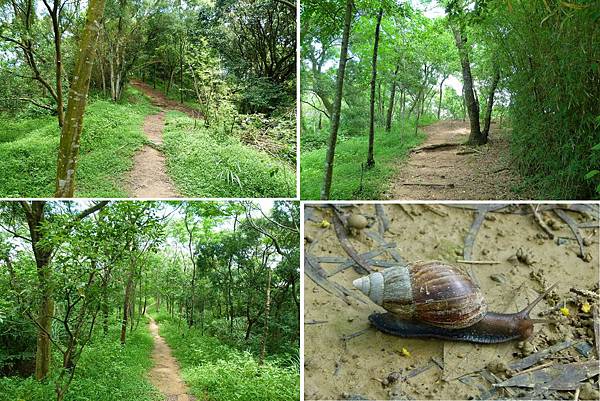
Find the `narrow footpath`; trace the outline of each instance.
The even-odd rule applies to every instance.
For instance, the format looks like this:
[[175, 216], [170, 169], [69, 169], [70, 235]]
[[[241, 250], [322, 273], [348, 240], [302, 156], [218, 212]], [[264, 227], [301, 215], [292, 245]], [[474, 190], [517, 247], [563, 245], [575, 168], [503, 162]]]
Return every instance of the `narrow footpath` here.
[[134, 165], [128, 177], [128, 191], [133, 198], [169, 198], [182, 197], [177, 192], [171, 179], [167, 173], [166, 164], [166, 159], [161, 149], [163, 142], [163, 133], [165, 125], [165, 110], [179, 110], [195, 118], [199, 118], [198, 112], [188, 107], [168, 99], [159, 91], [140, 81], [132, 81], [131, 85], [145, 94], [150, 100], [152, 104], [160, 108], [160, 113], [147, 116], [142, 129], [152, 144], [146, 145], [134, 156]]
[[509, 150], [509, 133], [499, 129], [494, 122], [491, 127], [488, 144], [477, 147], [465, 146], [469, 133], [469, 122], [454, 121], [439, 121], [421, 129], [427, 134], [427, 139], [422, 145], [411, 152], [408, 159], [399, 165], [383, 198], [400, 200], [431, 199], [475, 199], [517, 199], [519, 196], [513, 192], [512, 188], [519, 180], [517, 174], [511, 169]]
[[181, 377], [179, 366], [176, 359], [172, 356], [170, 347], [166, 343], [164, 339], [159, 335], [158, 326], [155, 321], [151, 317], [149, 327], [154, 339], [154, 348], [152, 353], [152, 357], [154, 364], [149, 376], [151, 383], [166, 397], [166, 401], [193, 401], [197, 399], [190, 394], [188, 388]]

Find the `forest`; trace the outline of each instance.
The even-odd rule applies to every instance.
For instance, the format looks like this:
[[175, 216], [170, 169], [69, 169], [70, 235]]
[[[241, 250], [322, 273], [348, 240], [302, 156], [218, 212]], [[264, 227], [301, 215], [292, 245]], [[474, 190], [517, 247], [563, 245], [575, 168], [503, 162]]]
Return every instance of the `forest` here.
[[356, 0], [305, 0], [301, 7], [301, 195], [303, 199], [598, 199], [600, 192], [600, 55], [599, 37], [600, 3], [594, 0], [436, 0], [432, 1]]
[[85, 2], [66, 0], [1, 0], [0, 5], [0, 170], [0, 197], [128, 197], [163, 198], [186, 197], [293, 197], [296, 193], [295, 173], [296, 167], [296, 9], [293, 3], [281, 0], [227, 0], [214, 2], [206, 0], [89, 0]]
[[0, 400], [45, 401], [91, 400], [100, 401], [127, 400], [133, 401], [186, 400], [299, 400], [299, 318], [300, 306], [299, 249], [299, 202], [265, 201], [260, 202], [28, 201], [4, 201], [0, 203]]

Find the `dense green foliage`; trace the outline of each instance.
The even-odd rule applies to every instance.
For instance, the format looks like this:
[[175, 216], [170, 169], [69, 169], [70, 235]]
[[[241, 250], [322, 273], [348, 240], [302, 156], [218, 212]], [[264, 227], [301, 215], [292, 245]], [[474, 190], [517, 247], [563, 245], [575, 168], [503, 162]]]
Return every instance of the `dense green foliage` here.
[[[198, 337], [198, 350], [203, 347], [211, 363], [225, 368], [230, 357], [247, 368], [238, 372], [240, 380], [252, 381], [247, 371], [262, 375], [253, 391], [263, 392], [280, 378], [293, 386], [285, 393], [298, 395], [299, 311], [299, 204], [288, 202], [254, 204], [250, 202], [108, 202], [0, 202], [0, 383], [0, 394], [31, 401], [96, 400], [152, 400], [156, 391], [146, 380], [151, 361], [152, 340], [147, 332], [146, 308], [150, 305], [169, 317], [165, 322], [171, 337]], [[202, 359], [188, 360], [186, 351], [180, 355], [196, 373], [190, 381], [200, 383], [211, 378], [195, 365]], [[223, 379], [223, 386], [208, 385], [217, 398], [231, 390], [231, 383]]]
[[[435, 2], [361, 1], [352, 2], [348, 58], [342, 90], [339, 135], [340, 146], [353, 136], [366, 137], [369, 133], [369, 108], [373, 100], [375, 125], [387, 129], [424, 117], [464, 119], [472, 114], [483, 132], [490, 115], [511, 130], [511, 166], [524, 179], [519, 186], [538, 198], [587, 199], [600, 197], [600, 152], [594, 150], [600, 141], [600, 97], [599, 36], [600, 5], [595, 0], [553, 1], [521, 0], [442, 0]], [[303, 152], [310, 152], [309, 178], [301, 178], [311, 186], [302, 190], [304, 196], [319, 197], [316, 163], [312, 161], [314, 147], [325, 148], [335, 129], [330, 123], [338, 89], [337, 79], [346, 0], [312, 1], [302, 2], [302, 101], [301, 140]], [[331, 194], [350, 194], [335, 187], [346, 185], [346, 177], [336, 172], [333, 177]], [[377, 12], [383, 10], [377, 54], [375, 45]], [[367, 161], [367, 142], [365, 138], [362, 151], [350, 149], [355, 158]], [[375, 153], [382, 144], [380, 135], [375, 141]], [[384, 183], [388, 176], [372, 177]], [[470, 92], [475, 96], [472, 103], [465, 94]], [[469, 81], [473, 81], [472, 90], [465, 90]], [[487, 143], [487, 131], [484, 139], [476, 144]], [[479, 130], [471, 125], [471, 135]], [[336, 157], [333, 171], [338, 171]], [[325, 160], [324, 149], [319, 156]], [[376, 71], [371, 70], [376, 59]], [[369, 94], [374, 87], [374, 98]]]
[[[132, 334], [126, 346], [121, 346], [118, 341], [118, 331], [116, 327], [110, 330], [109, 336], [105, 337], [100, 333], [95, 336], [93, 341], [89, 343], [83, 353], [69, 392], [64, 401], [94, 400], [99, 401], [119, 400], [142, 401], [159, 401], [161, 397], [147, 379], [147, 372], [151, 366], [150, 354], [153, 346], [153, 340], [144, 325]], [[14, 377], [0, 377], [0, 401], [47, 401], [55, 399], [54, 387], [52, 379], [44, 383], [37, 381], [31, 377], [26, 378]], [[7, 327], [8, 331], [14, 327]]]
[[[587, 199], [600, 197], [600, 177], [585, 178], [588, 172], [600, 166], [600, 154], [591, 148], [600, 143], [600, 18], [600, 4], [594, 1], [546, 2], [525, 1], [521, 0], [512, 5], [511, 9], [499, 4], [490, 5], [485, 12], [486, 22], [494, 29], [495, 37], [502, 37], [498, 62], [515, 72], [508, 76], [507, 86], [511, 93], [512, 152], [520, 171], [527, 178], [523, 185], [532, 188], [537, 197], [556, 199]], [[511, 35], [503, 35], [506, 30], [510, 30]]]
[[[394, 173], [396, 164], [407, 156], [411, 149], [421, 143], [425, 137], [422, 133], [414, 134], [414, 126], [409, 125], [401, 135], [395, 127], [391, 132], [385, 132], [381, 129], [376, 130], [376, 140], [379, 145], [375, 149], [375, 156], [378, 162], [374, 168], [366, 170], [356, 163], [362, 157], [367, 144], [368, 138], [364, 136], [351, 137], [341, 142], [336, 149], [336, 161], [334, 173], [339, 178], [333, 187], [331, 195], [333, 199], [380, 199], [383, 192], [386, 188], [386, 180]], [[301, 157], [301, 193], [302, 199], [318, 199], [322, 177], [323, 161], [326, 148], [322, 147], [311, 151], [304, 151]]]
[[[168, 113], [164, 137], [164, 148], [167, 158], [168, 170], [182, 194], [191, 197], [293, 197], [295, 193], [295, 171], [291, 166], [255, 148], [244, 145], [242, 135], [252, 135], [253, 127], [248, 123], [244, 129], [235, 129], [231, 126], [223, 124], [209, 128], [197, 124], [190, 118], [178, 112]], [[294, 132], [295, 137], [295, 130], [287, 129], [287, 132]], [[254, 127], [255, 132], [261, 130]]]
[[248, 352], [243, 352], [224, 344], [215, 337], [204, 336], [195, 328], [182, 328], [175, 320], [163, 315], [156, 318], [160, 325], [160, 333], [172, 348], [175, 356], [182, 364], [182, 373], [185, 380], [198, 398], [217, 401], [249, 400], [266, 401], [291, 401], [300, 399], [299, 372], [298, 358], [291, 365], [287, 363], [283, 364], [277, 360], [268, 360], [260, 366], [255, 356]]
[[[126, 197], [123, 179], [133, 164], [133, 156], [146, 140], [141, 128], [144, 117], [156, 109], [137, 92], [132, 89], [126, 93], [129, 102], [116, 103], [101, 99], [91, 100], [85, 119], [76, 195], [82, 197]], [[0, 177], [0, 197], [16, 197], [26, 195], [32, 197], [49, 197], [53, 195], [59, 137], [59, 130], [54, 119], [47, 116], [28, 117], [23, 115], [16, 119], [0, 118], [0, 169], [3, 173]]]

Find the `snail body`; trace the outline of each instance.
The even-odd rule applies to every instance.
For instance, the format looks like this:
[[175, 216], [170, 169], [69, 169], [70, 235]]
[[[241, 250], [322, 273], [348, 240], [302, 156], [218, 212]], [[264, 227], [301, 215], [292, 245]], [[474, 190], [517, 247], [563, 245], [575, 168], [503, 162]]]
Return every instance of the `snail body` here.
[[479, 287], [464, 273], [456, 267], [440, 262], [418, 262], [412, 265], [392, 267], [355, 280], [353, 284], [373, 301], [388, 311], [387, 313], [375, 313], [369, 316], [371, 323], [380, 330], [387, 333], [404, 337], [426, 337], [480, 343], [496, 343], [519, 339], [524, 340], [533, 334], [533, 324], [540, 321], [528, 318], [530, 311], [543, 297], [545, 293], [520, 312], [509, 314], [490, 312]]

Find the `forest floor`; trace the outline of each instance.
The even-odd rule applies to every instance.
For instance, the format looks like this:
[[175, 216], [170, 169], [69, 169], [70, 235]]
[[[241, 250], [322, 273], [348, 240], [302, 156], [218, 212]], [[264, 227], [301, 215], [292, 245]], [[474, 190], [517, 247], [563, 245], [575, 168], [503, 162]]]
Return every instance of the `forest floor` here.
[[427, 134], [427, 138], [422, 145], [412, 151], [407, 161], [401, 164], [384, 194], [383, 199], [475, 199], [517, 199], [521, 197], [511, 189], [519, 182], [518, 175], [510, 168], [509, 155], [509, 134], [493, 122], [491, 126], [488, 144], [480, 147], [470, 147], [464, 146], [469, 134], [469, 123], [457, 120], [437, 122], [421, 129]]
[[171, 350], [163, 338], [159, 335], [158, 326], [154, 319], [150, 318], [149, 328], [154, 340], [154, 348], [152, 354], [152, 358], [154, 362], [154, 366], [150, 372], [150, 380], [159, 390], [166, 397], [166, 401], [193, 401], [197, 399], [191, 395], [187, 386], [182, 379], [179, 366], [177, 361], [172, 355]]
[[[571, 288], [598, 291], [598, 228], [583, 229], [585, 260], [578, 256], [579, 249], [568, 226], [550, 211], [538, 211], [546, 222], [552, 221], [554, 240], [548, 239], [532, 215], [509, 209], [486, 214], [473, 248], [473, 259], [492, 261], [496, 264], [474, 264], [470, 270], [483, 291], [489, 310], [508, 313], [520, 310], [551, 284], [559, 282], [555, 293], [535, 307], [531, 317], [539, 319], [541, 310], [557, 324], [535, 324], [534, 335], [525, 342], [511, 341], [497, 344], [485, 345], [428, 339], [404, 338], [384, 334], [369, 325], [368, 315], [383, 310], [353, 288], [352, 282], [360, 276], [351, 266], [332, 225], [324, 228], [321, 221], [332, 221], [329, 210], [307, 207], [305, 211], [304, 235], [306, 242], [305, 252], [325, 270], [328, 282], [346, 289], [348, 297], [332, 295], [307, 277], [304, 281], [305, 399], [482, 399], [495, 398], [555, 399], [560, 395], [564, 399], [573, 399], [573, 394], [552, 392], [534, 395], [535, 390], [519, 387], [494, 387], [484, 376], [486, 370], [493, 372], [498, 381], [518, 377], [512, 365], [522, 358], [568, 340], [572, 346], [548, 357], [532, 369], [552, 368], [566, 362], [594, 363], [593, 313], [580, 310], [582, 299], [575, 296]], [[462, 257], [468, 233], [476, 215], [474, 210], [458, 205], [382, 205], [390, 224], [379, 242], [374, 239], [379, 227], [375, 205], [361, 205], [344, 208], [345, 212], [360, 213], [372, 222], [372, 226], [350, 235], [350, 244], [373, 265], [375, 260], [393, 261], [390, 254], [380, 257], [379, 250], [394, 249], [407, 261], [440, 260], [455, 264]], [[598, 227], [597, 213], [585, 214], [565, 211], [578, 224], [589, 223], [591, 227]], [[565, 306], [570, 310], [568, 318], [552, 308], [552, 304]], [[584, 397], [582, 388], [580, 399], [595, 399]], [[518, 258], [522, 252], [530, 256]], [[582, 345], [587, 351], [577, 351]]]
[[198, 111], [169, 99], [161, 92], [154, 89], [148, 84], [138, 81], [132, 81], [131, 85], [150, 99], [151, 103], [160, 109], [160, 113], [146, 116], [143, 126], [143, 130], [151, 143], [146, 145], [135, 155], [134, 166], [129, 175], [128, 182], [129, 192], [133, 198], [167, 198], [180, 197], [171, 179], [167, 173], [165, 156], [161, 149], [163, 142], [163, 133], [165, 125], [165, 110], [176, 110], [184, 112], [194, 118], [200, 117]]

